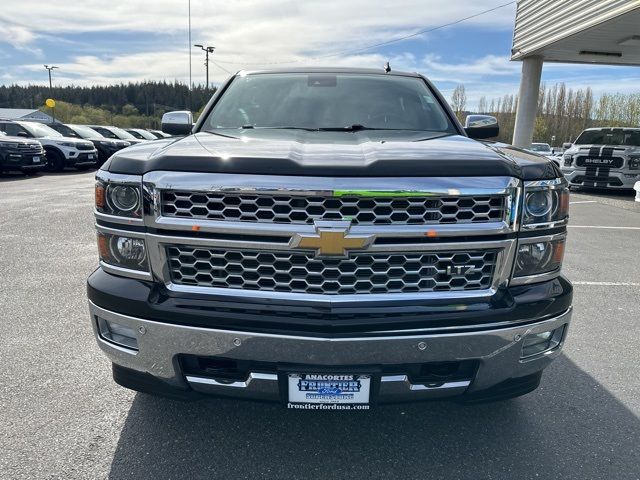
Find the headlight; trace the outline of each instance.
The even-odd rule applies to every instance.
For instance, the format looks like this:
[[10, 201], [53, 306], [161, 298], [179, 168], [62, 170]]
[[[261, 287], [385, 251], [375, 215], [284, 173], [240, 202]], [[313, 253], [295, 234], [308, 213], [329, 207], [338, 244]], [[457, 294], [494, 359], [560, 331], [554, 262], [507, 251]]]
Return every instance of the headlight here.
[[629, 169], [632, 170], [636, 170], [640, 169], [640, 156], [631, 156], [629, 162]]
[[526, 277], [530, 277], [545, 274], [552, 274], [559, 273], [561, 268], [564, 254], [566, 236], [563, 234], [559, 236], [525, 239], [519, 241], [514, 270], [512, 284], [527, 283]]
[[66, 147], [76, 147], [77, 145], [76, 143], [70, 142], [62, 142], [58, 143], [58, 145]]
[[528, 182], [525, 185], [525, 190], [523, 206], [523, 229], [529, 229], [550, 228], [561, 222], [566, 221], [568, 217], [569, 201], [569, 193], [566, 181], [563, 179], [554, 179], [556, 180]]
[[564, 166], [571, 166], [572, 162], [572, 155], [564, 155], [563, 158], [564, 162]]
[[98, 232], [98, 247], [100, 260], [106, 264], [116, 267], [147, 272], [149, 270], [145, 243], [144, 239], [101, 232]]
[[112, 174], [100, 170], [96, 175], [95, 196], [95, 205], [96, 209], [99, 213], [130, 218], [142, 219], [142, 210], [141, 177], [135, 176]]
[[139, 205], [139, 188], [125, 185], [113, 185], [108, 187], [108, 201], [113, 205], [114, 209], [123, 212], [129, 212], [135, 210]]

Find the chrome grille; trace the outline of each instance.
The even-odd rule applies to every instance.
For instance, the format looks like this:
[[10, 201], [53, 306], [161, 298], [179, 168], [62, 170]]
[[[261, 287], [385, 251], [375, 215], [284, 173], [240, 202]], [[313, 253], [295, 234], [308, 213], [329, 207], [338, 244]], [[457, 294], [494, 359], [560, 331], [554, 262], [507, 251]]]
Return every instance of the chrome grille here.
[[345, 196], [335, 197], [220, 193], [167, 190], [161, 192], [162, 216], [214, 220], [294, 224], [311, 224], [316, 220], [335, 220], [350, 219], [354, 225], [453, 224], [498, 222], [506, 219], [506, 203], [504, 195], [466, 196], [375, 196], [371, 197], [357, 196]]
[[481, 290], [490, 288], [498, 256], [498, 250], [433, 252], [425, 253], [379, 253], [353, 252], [349, 258], [317, 257], [312, 253], [303, 252], [224, 249], [193, 246], [174, 245], [166, 248], [169, 269], [172, 283], [179, 285], [314, 294], [359, 294]]

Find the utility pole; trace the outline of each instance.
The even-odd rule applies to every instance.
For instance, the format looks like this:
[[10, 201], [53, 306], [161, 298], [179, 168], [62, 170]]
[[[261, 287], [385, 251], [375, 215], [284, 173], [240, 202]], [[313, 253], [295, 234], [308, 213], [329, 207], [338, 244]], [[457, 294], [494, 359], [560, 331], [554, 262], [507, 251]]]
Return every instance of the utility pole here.
[[215, 48], [216, 47], [210, 46], [206, 46], [206, 47], [201, 44], [197, 44], [193, 45], [196, 47], [200, 47], [205, 53], [205, 63], [204, 63], [206, 70], [206, 82], [205, 87], [207, 91], [209, 88], [209, 54], [214, 52]]
[[192, 49], [191, 44], [192, 40], [191, 21], [191, 0], [188, 0], [188, 34], [189, 56], [189, 76], [188, 99], [188, 108], [191, 112], [192, 108], [192, 91], [193, 87], [192, 78]]
[[[49, 84], [50, 92], [50, 96], [53, 97], [52, 86], [52, 76], [51, 71], [60, 67], [54, 66], [44, 65], [45, 69], [49, 70], [48, 71]], [[52, 114], [53, 120], [55, 123], [55, 107], [52, 107]]]

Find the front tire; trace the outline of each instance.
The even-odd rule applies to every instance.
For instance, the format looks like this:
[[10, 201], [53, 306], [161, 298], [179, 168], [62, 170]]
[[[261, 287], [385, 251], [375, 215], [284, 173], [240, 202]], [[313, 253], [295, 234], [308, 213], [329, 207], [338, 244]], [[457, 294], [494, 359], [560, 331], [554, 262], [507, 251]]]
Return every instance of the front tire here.
[[55, 151], [47, 151], [47, 162], [46, 167], [47, 171], [52, 172], [60, 172], [64, 170], [65, 163], [65, 159], [59, 152]]

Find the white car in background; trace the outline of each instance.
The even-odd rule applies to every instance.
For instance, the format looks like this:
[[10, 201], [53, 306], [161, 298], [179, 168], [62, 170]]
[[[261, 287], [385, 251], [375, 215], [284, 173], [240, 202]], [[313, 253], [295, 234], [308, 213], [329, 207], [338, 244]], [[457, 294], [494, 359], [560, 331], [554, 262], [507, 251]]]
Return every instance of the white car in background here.
[[98, 151], [92, 142], [87, 140], [64, 136], [55, 130], [43, 124], [34, 122], [24, 121], [0, 120], [0, 129], [11, 136], [37, 139], [46, 151], [47, 171], [61, 171], [66, 167], [73, 167], [79, 170], [84, 170], [94, 166], [98, 160]]
[[554, 151], [551, 146], [547, 143], [532, 143], [530, 148], [527, 150], [537, 154], [542, 155], [550, 159], [556, 163], [560, 168], [561, 164], [561, 155], [556, 155]]

